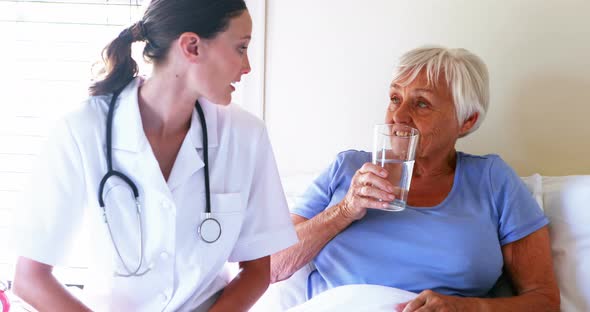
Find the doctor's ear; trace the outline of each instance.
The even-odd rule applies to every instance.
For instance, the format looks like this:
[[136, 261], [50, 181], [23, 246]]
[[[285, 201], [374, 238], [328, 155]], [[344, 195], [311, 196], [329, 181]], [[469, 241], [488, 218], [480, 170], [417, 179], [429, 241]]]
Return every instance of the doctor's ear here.
[[186, 57], [192, 62], [198, 62], [200, 57], [202, 53], [201, 53], [203, 41], [196, 33], [187, 32], [180, 35], [178, 41], [182, 54]]

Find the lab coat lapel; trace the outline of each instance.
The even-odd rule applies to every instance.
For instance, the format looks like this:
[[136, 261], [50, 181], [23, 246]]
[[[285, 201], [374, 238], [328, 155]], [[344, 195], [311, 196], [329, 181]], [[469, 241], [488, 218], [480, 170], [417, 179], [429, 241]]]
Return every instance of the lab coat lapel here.
[[[202, 149], [203, 145], [203, 135], [200, 121], [196, 109], [193, 109], [191, 120], [191, 124], [177, 157], [170, 176], [168, 180], [168, 185], [171, 191], [184, 183], [194, 174], [203, 168], [204, 170], [204, 162]], [[211, 154], [211, 149], [216, 148], [218, 144], [217, 127], [217, 111], [216, 104], [211, 103], [204, 98], [200, 98], [199, 101], [201, 103], [204, 113], [208, 132], [209, 162], [212, 163]], [[204, 182], [199, 184], [204, 188]]]
[[179, 151], [168, 180], [168, 186], [171, 191], [181, 185], [194, 174], [204, 167], [204, 163], [201, 157], [197, 152], [192, 143], [192, 140], [189, 132], [185, 138]]
[[144, 132], [139, 110], [138, 99], [138, 89], [142, 81], [141, 78], [136, 78], [130, 82], [120, 94], [116, 103], [113, 119], [112, 142], [113, 149], [118, 150], [123, 150], [131, 152], [139, 152], [148, 142]]
[[142, 82], [141, 78], [135, 78], [121, 93], [117, 101], [113, 119], [113, 129], [112, 133], [113, 143], [113, 168], [123, 173], [131, 178], [143, 194], [147, 185], [156, 186], [162, 193], [169, 194], [166, 183], [144, 132], [138, 104], [138, 88]]

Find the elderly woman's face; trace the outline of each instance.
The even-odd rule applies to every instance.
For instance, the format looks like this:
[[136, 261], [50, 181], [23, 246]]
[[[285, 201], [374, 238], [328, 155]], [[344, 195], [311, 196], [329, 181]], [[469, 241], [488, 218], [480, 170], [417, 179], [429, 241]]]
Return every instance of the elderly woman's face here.
[[463, 130], [459, 127], [452, 95], [443, 76], [436, 84], [436, 88], [428, 83], [426, 75], [423, 70], [412, 83], [405, 87], [393, 81], [390, 88], [390, 100], [386, 115], [386, 123], [402, 124], [417, 128], [421, 134], [417, 153], [417, 157], [426, 157], [435, 153], [448, 153], [453, 150], [456, 141]]

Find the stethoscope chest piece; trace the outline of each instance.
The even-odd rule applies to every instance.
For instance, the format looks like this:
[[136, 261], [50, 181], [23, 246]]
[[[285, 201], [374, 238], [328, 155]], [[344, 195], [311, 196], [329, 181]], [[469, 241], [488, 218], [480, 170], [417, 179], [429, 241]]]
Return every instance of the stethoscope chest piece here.
[[206, 217], [201, 223], [198, 229], [198, 233], [202, 240], [208, 243], [212, 243], [216, 242], [219, 238], [221, 234], [221, 226], [219, 222], [215, 219], [210, 217], [210, 213], [206, 213]]

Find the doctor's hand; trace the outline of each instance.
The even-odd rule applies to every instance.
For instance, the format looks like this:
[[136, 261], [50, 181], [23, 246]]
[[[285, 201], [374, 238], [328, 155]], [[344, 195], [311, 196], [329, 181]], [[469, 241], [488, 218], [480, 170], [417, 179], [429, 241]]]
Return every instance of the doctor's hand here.
[[395, 312], [450, 312], [473, 311], [478, 311], [478, 308], [474, 304], [473, 298], [465, 298], [442, 295], [430, 290], [424, 290], [417, 297], [410, 301], [400, 304], [395, 307]]
[[388, 172], [380, 166], [369, 163], [365, 163], [355, 174], [352, 179], [350, 187], [346, 195], [339, 205], [344, 215], [354, 220], [359, 220], [365, 216], [367, 208], [372, 208], [381, 209], [387, 207], [389, 202], [396, 198], [393, 194], [393, 185], [386, 179]]

